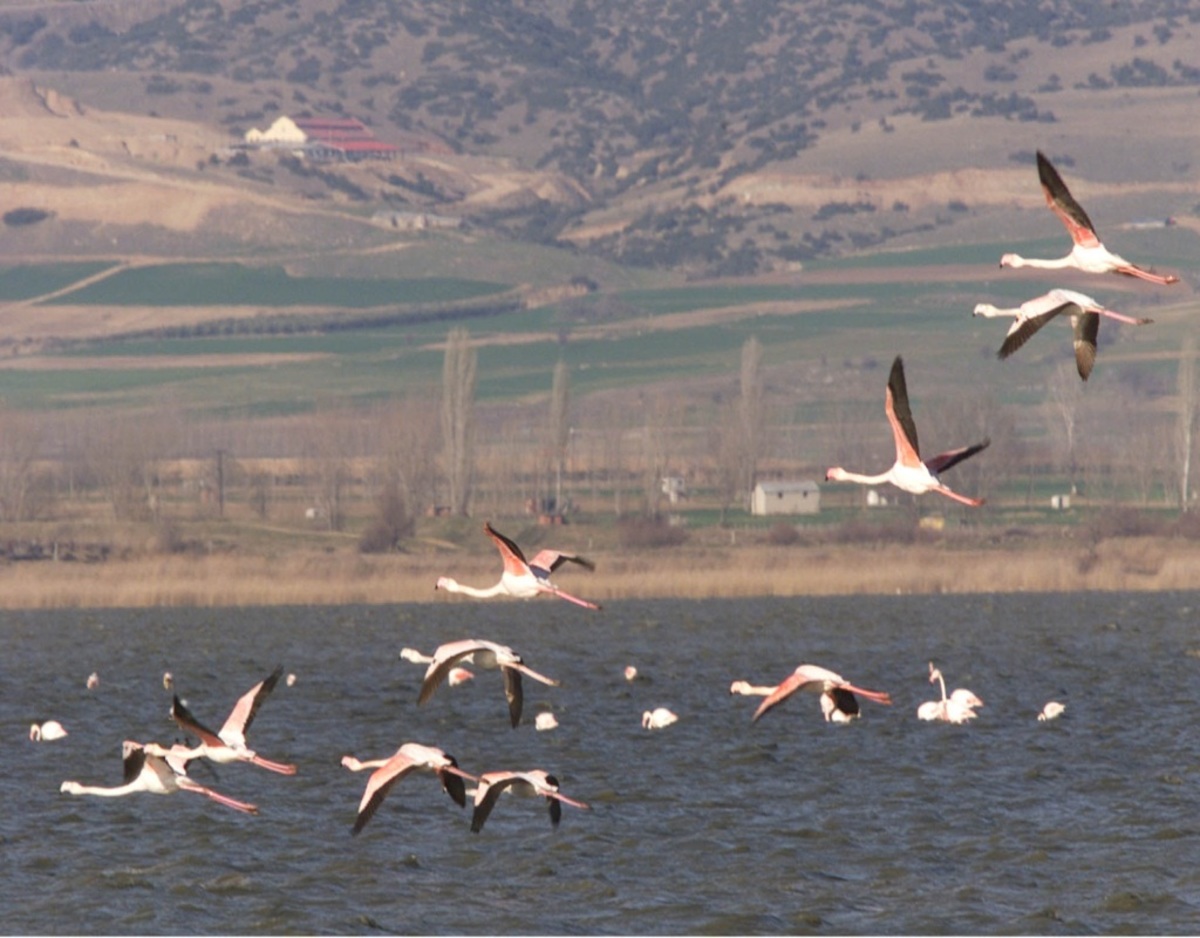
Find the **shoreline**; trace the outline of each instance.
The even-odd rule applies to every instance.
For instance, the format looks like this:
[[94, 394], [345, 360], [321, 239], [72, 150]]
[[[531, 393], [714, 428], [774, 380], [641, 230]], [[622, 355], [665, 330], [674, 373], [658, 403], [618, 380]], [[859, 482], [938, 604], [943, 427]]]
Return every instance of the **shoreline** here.
[[[596, 572], [561, 571], [554, 580], [568, 592], [599, 602], [657, 598], [698, 599], [766, 596], [1188, 590], [1200, 588], [1200, 544], [1180, 538], [1111, 538], [1092, 545], [1035, 544], [1018, 547], [957, 547], [947, 544], [886, 544], [771, 547], [766, 545], [596, 552]], [[493, 555], [405, 555], [367, 556], [350, 551], [298, 551], [280, 556], [226, 554], [151, 556], [94, 563], [43, 561], [10, 563], [0, 568], [0, 610], [91, 608], [222, 607], [464, 602], [478, 601], [434, 591], [437, 576], [447, 574], [479, 586], [491, 585], [500, 574]]]

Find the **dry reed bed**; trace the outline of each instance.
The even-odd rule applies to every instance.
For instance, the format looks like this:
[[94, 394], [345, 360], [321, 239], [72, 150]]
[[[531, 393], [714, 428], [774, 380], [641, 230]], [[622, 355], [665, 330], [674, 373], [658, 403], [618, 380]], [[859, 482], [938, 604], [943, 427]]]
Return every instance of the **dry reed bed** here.
[[[1107, 540], [1094, 547], [1033, 547], [1016, 550], [952, 549], [937, 545], [802, 547], [679, 548], [641, 553], [597, 554], [598, 569], [593, 574], [563, 570], [557, 580], [566, 590], [603, 602], [626, 598], [693, 598], [900, 593], [958, 593], [1192, 589], [1200, 586], [1200, 547], [1189, 542], [1145, 538]], [[43, 562], [11, 564], [0, 570], [0, 609], [136, 608], [167, 606], [234, 607], [238, 606], [471, 601], [434, 592], [436, 576], [446, 573], [478, 586], [490, 585], [500, 573], [492, 557], [464, 556], [364, 557], [348, 549], [341, 552], [292, 554], [281, 557], [250, 556], [160, 557], [92, 564]]]

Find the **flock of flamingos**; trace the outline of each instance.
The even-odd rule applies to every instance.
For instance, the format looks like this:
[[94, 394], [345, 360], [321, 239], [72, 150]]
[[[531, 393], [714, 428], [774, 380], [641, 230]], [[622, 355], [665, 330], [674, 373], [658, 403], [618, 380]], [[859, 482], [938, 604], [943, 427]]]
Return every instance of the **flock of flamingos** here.
[[[176, 695], [169, 713], [185, 735], [197, 741], [195, 745], [123, 742], [124, 780], [118, 787], [98, 787], [64, 780], [62, 793], [114, 797], [140, 792], [171, 794], [182, 791], [200, 794], [238, 811], [257, 813], [257, 806], [234, 799], [190, 779], [187, 764], [201, 757], [218, 763], [245, 762], [279, 774], [295, 774], [296, 766], [266, 759], [248, 746], [246, 735], [261, 705], [284, 674], [282, 666], [241, 696], [219, 731], [208, 729]], [[363, 762], [347, 754], [341, 764], [351, 771], [371, 770], [351, 832], [356, 835], [365, 827], [396, 783], [419, 769], [434, 773], [446, 793], [461, 807], [466, 806], [468, 780], [474, 784], [471, 830], [479, 833], [505, 790], [546, 799], [552, 824], [559, 824], [562, 804], [585, 810], [589, 805], [561, 793], [556, 777], [542, 769], [492, 771], [476, 776], [461, 769], [454, 757], [435, 747], [409, 741], [388, 757]], [[825, 478], [874, 485], [886, 482], [913, 494], [936, 492], [966, 505], [979, 506], [983, 501], [954, 492], [939, 479], [940, 474], [990, 445], [987, 440], [922, 460], [907, 394], [902, 358], [895, 357], [885, 395], [885, 410], [895, 438], [896, 458], [893, 466], [879, 475], [862, 475], [834, 466]], [[400, 657], [427, 665], [417, 702], [424, 706], [444, 682], [452, 686], [474, 678], [467, 665], [501, 671], [512, 727], [519, 726], [523, 707], [522, 677], [556, 687], [560, 682], [531, 669], [513, 648], [478, 638], [443, 643], [430, 657], [406, 648]], [[974, 315], [1015, 319], [998, 354], [1004, 359], [1052, 319], [1063, 315], [1073, 327], [1077, 372], [1086, 381], [1094, 364], [1100, 316], [1131, 324], [1151, 322], [1111, 311], [1086, 295], [1057, 288], [1012, 310], [980, 303]], [[1179, 281], [1177, 277], [1158, 275], [1107, 251], [1090, 221], [1047, 158], [1039, 150], [1036, 162], [1046, 201], [1063, 222], [1075, 243], [1070, 253], [1059, 260], [1030, 259], [1007, 253], [1001, 259], [1001, 267], [1074, 268], [1089, 273], [1117, 273], [1165, 286]], [[497, 546], [505, 567], [498, 583], [487, 589], [474, 588], [442, 576], [436, 588], [478, 598], [507, 597], [528, 599], [547, 594], [596, 611], [600, 605], [562, 591], [549, 577], [566, 562], [594, 569], [586, 557], [545, 549], [528, 561], [517, 544], [485, 523], [484, 530]], [[735, 680], [729, 693], [764, 697], [751, 718], [754, 722], [798, 692], [816, 693], [827, 722], [848, 723], [860, 717], [858, 696], [886, 706], [892, 703], [888, 693], [859, 687], [830, 670], [805, 662], [778, 684], [762, 687]], [[984, 701], [968, 689], [958, 688], [947, 695], [943, 673], [929, 662], [929, 682], [940, 685], [940, 698], [921, 704], [916, 714], [922, 720], [962, 724], [973, 719]], [[643, 726], [652, 730], [671, 726], [678, 718], [669, 709], [661, 708], [643, 713]], [[53, 740], [67, 735], [59, 722], [32, 725], [30, 739]], [[1042, 722], [1062, 715], [1065, 705], [1051, 700], [1037, 717]], [[556, 724], [551, 713], [538, 716], [537, 729], [552, 729]], [[635, 680], [637, 669], [629, 665], [624, 677]], [[170, 673], [164, 675], [164, 687], [172, 687]]]

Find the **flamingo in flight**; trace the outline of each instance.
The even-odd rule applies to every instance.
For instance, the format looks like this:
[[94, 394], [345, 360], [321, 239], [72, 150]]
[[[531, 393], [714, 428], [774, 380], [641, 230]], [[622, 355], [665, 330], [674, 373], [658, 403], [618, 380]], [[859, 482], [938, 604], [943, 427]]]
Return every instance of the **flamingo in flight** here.
[[245, 735], [265, 699], [271, 692], [283, 674], [283, 669], [280, 665], [274, 672], [240, 697], [219, 732], [213, 732], [196, 719], [176, 694], [173, 699], [170, 715], [183, 731], [200, 739], [199, 746], [189, 750], [185, 747], [172, 747], [172, 758], [185, 762], [195, 758], [206, 757], [216, 763], [249, 762], [276, 773], [290, 775], [296, 774], [296, 766], [265, 759], [247, 747]]
[[875, 485], [888, 482], [902, 490], [914, 494], [936, 492], [968, 506], [979, 507], [985, 500], [968, 497], [953, 491], [939, 480], [939, 474], [988, 447], [991, 440], [985, 438], [982, 442], [943, 453], [925, 460], [920, 458], [917, 433], [908, 399], [902, 358], [897, 355], [892, 366], [885, 396], [885, 411], [893, 432], [896, 450], [896, 460], [893, 466], [881, 474], [870, 476], [851, 472], [838, 466], [827, 470], [826, 479], [830, 481], [846, 481], [869, 485]]
[[861, 688], [845, 680], [842, 676], [820, 666], [805, 663], [800, 665], [782, 682], [771, 690], [754, 713], [752, 722], [756, 721], [766, 713], [799, 691], [820, 693], [823, 713], [827, 722], [847, 722], [859, 716], [859, 707], [854, 695], [860, 695], [881, 704], [890, 705], [892, 701], [888, 693]]
[[416, 743], [405, 743], [389, 758], [361, 762], [349, 754], [340, 760], [343, 766], [354, 772], [373, 769], [360, 803], [352, 834], [357, 835], [368, 823], [392, 787], [406, 776], [417, 770], [424, 769], [434, 772], [446, 793], [461, 807], [465, 807], [466, 797], [463, 779], [479, 782], [478, 778], [460, 769], [454, 757], [437, 748]]
[[540, 551], [531, 561], [527, 561], [520, 547], [513, 541], [495, 530], [489, 522], [485, 522], [484, 530], [497, 546], [504, 564], [504, 569], [500, 580], [490, 588], [482, 589], [462, 584], [449, 577], [440, 577], [434, 588], [481, 598], [490, 598], [503, 595], [521, 599], [530, 599], [542, 594], [549, 594], [590, 609], [601, 609], [600, 605], [565, 592], [551, 582], [549, 575], [565, 563], [572, 562], [592, 571], [595, 567], [593, 562], [581, 556], [548, 549]]
[[930, 661], [929, 666], [929, 681], [939, 683], [941, 692], [941, 701], [929, 701], [920, 705], [917, 712], [918, 718], [922, 720], [955, 723], [964, 723], [976, 718], [975, 708], [984, 705], [982, 700], [970, 690], [963, 688], [957, 688], [947, 697], [944, 678], [941, 672]]
[[165, 757], [165, 750], [155, 744], [142, 744], [127, 739], [123, 744], [124, 784], [114, 787], [100, 787], [84, 785], [76, 781], [63, 781], [59, 791], [74, 795], [91, 795], [105, 797], [119, 797], [138, 792], [158, 794], [173, 794], [180, 791], [201, 794], [219, 803], [245, 813], [258, 814], [256, 805], [239, 801], [219, 793], [192, 780], [171, 766]]
[[[820, 699], [821, 708], [826, 720], [830, 722], [847, 723], [861, 715], [857, 701], [852, 692], [839, 688], [834, 688], [827, 692], [822, 692]], [[777, 686], [751, 685], [748, 681], [741, 680], [731, 683], [730, 694], [767, 697], [776, 690]]]
[[1074, 346], [1077, 369], [1081, 378], [1086, 381], [1092, 370], [1096, 355], [1098, 330], [1101, 316], [1134, 325], [1151, 324], [1152, 319], [1129, 316], [1107, 309], [1089, 296], [1071, 290], [1053, 289], [1043, 295], [1027, 301], [1015, 308], [999, 308], [991, 304], [981, 303], [975, 306], [973, 316], [990, 318], [1013, 317], [1014, 321], [997, 355], [1001, 359], [1006, 359], [1024, 345], [1026, 341], [1058, 315], [1068, 316], [1074, 332]]
[[512, 727], [516, 728], [519, 724], [523, 706], [522, 674], [542, 683], [552, 686], [559, 686], [561, 682], [543, 675], [526, 666], [520, 655], [509, 647], [485, 640], [475, 639], [465, 639], [440, 645], [436, 650], [428, 666], [418, 697], [418, 704], [423, 706], [427, 702], [458, 661], [472, 655], [475, 665], [486, 670], [498, 668], [502, 671]]
[[546, 797], [552, 825], [557, 826], [561, 818], [561, 804], [565, 803], [579, 809], [589, 809], [587, 804], [563, 795], [559, 790], [559, 783], [556, 777], [539, 769], [521, 772], [511, 771], [488, 772], [480, 776], [475, 794], [474, 807], [471, 828], [472, 832], [479, 833], [502, 792], [507, 789], [519, 794]]
[[1062, 269], [1071, 267], [1087, 273], [1114, 273], [1134, 277], [1161, 285], [1177, 283], [1179, 278], [1173, 275], [1160, 275], [1140, 267], [1108, 250], [1099, 239], [1094, 226], [1080, 204], [1073, 198], [1058, 172], [1040, 150], [1036, 154], [1039, 178], [1047, 203], [1064, 224], [1074, 243], [1070, 254], [1058, 259], [1042, 259], [1026, 258], [1014, 253], [1004, 254], [999, 262], [1001, 267], [1030, 267], [1044, 269]]

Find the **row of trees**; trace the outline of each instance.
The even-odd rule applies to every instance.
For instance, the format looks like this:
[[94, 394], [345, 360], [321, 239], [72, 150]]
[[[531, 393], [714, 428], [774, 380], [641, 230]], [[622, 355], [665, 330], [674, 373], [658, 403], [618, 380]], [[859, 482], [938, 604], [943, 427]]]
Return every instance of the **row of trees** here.
[[[310, 515], [315, 523], [340, 531], [354, 519], [370, 549], [390, 549], [412, 534], [417, 516], [436, 507], [451, 514], [500, 517], [551, 503], [558, 512], [569, 500], [599, 512], [656, 514], [661, 508], [663, 476], [678, 475], [722, 512], [744, 504], [759, 477], [821, 478], [827, 464], [882, 468], [892, 459], [892, 440], [882, 427], [878, 396], [844, 401], [837, 391], [848, 383], [875, 388], [877, 381], [839, 381], [819, 371], [838, 367], [808, 362], [814, 374], [802, 395], [790, 393], [764, 369], [762, 344], [754, 337], [743, 343], [738, 376], [698, 394], [680, 385], [571, 399], [569, 369], [559, 361], [546, 400], [529, 404], [476, 402], [477, 360], [468, 332], [458, 327], [447, 336], [442, 387], [415, 389], [366, 411], [348, 413], [337, 403], [323, 402], [306, 416], [244, 422], [196, 422], [177, 402], [165, 401], [146, 413], [34, 415], [0, 408], [0, 519], [7, 521], [70, 519], [89, 503], [119, 522], [221, 515], [229, 504], [264, 518]], [[1006, 408], [981, 389], [922, 403], [923, 442], [931, 447], [989, 436], [994, 444], [986, 455], [955, 468], [954, 484], [963, 491], [1041, 504], [1048, 479], [1061, 491], [1085, 491], [1092, 499], [1188, 507], [1192, 500], [1191, 461], [1200, 396], [1193, 346], [1183, 348], [1173, 397], [1151, 401], [1111, 382], [1084, 392], [1069, 362], [1050, 375], [1041, 407]], [[830, 500], [861, 505], [862, 490], [843, 489]]]

